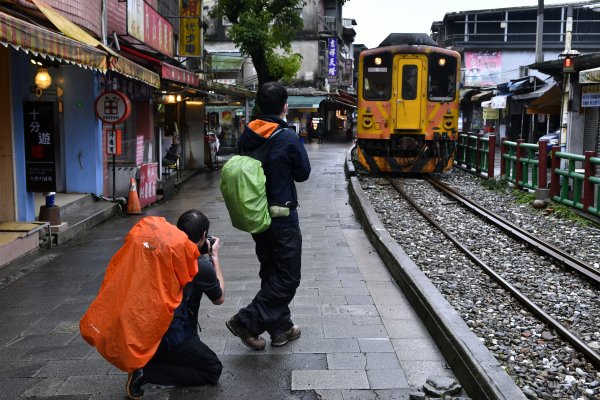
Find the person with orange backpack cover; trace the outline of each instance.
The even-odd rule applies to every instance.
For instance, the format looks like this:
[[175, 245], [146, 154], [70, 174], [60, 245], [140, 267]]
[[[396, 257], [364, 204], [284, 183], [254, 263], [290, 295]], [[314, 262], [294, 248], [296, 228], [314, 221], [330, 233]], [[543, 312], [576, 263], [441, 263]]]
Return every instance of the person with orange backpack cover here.
[[219, 259], [219, 239], [208, 236], [210, 222], [204, 214], [197, 210], [189, 210], [180, 216], [175, 227], [161, 217], [146, 217], [139, 221], [128, 234], [124, 244], [111, 260], [99, 292], [80, 322], [80, 330], [83, 338], [113, 365], [128, 373], [126, 388], [128, 399], [141, 399], [144, 393], [143, 387], [145, 383], [182, 386], [216, 384], [221, 375], [222, 365], [215, 353], [198, 336], [198, 311], [203, 293], [216, 305], [224, 303], [224, 281]]

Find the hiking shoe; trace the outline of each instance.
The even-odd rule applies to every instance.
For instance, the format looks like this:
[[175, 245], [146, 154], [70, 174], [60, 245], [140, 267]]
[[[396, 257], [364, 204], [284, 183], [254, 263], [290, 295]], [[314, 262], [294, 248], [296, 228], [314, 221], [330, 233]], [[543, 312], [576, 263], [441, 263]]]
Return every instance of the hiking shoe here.
[[137, 400], [141, 399], [144, 393], [142, 386], [145, 383], [145, 379], [143, 375], [143, 371], [141, 368], [129, 373], [126, 385], [126, 391], [128, 398], [133, 400]]
[[274, 338], [272, 338], [271, 345], [275, 347], [279, 347], [285, 345], [290, 341], [298, 339], [300, 337], [301, 333], [300, 327], [298, 325], [294, 324], [290, 329], [282, 334], [278, 335]]
[[235, 316], [232, 316], [226, 323], [227, 328], [231, 331], [231, 333], [240, 338], [243, 343], [248, 347], [254, 350], [263, 350], [266, 345], [266, 341], [260, 336], [252, 336], [248, 330], [241, 324]]

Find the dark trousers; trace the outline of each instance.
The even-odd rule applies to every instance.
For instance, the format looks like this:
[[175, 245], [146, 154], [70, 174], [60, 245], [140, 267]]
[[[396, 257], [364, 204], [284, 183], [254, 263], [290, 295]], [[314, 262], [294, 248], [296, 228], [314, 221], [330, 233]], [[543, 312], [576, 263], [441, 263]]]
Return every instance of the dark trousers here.
[[196, 336], [186, 340], [180, 345], [170, 349], [162, 342], [155, 355], [143, 369], [143, 371], [146, 382], [163, 385], [192, 386], [209, 384], [213, 385], [217, 383], [221, 374], [222, 368], [222, 364], [214, 352], [199, 339], [200, 338]]
[[257, 336], [267, 331], [272, 338], [290, 329], [293, 325], [289, 305], [293, 299], [301, 279], [301, 259], [302, 237], [299, 226], [280, 228], [276, 228], [272, 226], [264, 232], [252, 235], [256, 245], [255, 249], [260, 265], [259, 275], [261, 279], [261, 288], [252, 301], [247, 307], [241, 309], [237, 314], [240, 321], [249, 331], [253, 335]]

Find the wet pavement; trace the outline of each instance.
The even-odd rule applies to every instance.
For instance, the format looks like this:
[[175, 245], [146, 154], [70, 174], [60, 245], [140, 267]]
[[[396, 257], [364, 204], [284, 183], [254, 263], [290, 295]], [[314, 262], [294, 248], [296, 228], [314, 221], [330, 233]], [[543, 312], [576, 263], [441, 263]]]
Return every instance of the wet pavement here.
[[[251, 351], [227, 330], [225, 321], [253, 298], [259, 287], [258, 265], [251, 236], [232, 227], [219, 190], [219, 171], [199, 173], [180, 185], [177, 194], [169, 200], [145, 210], [145, 215], [159, 215], [174, 223], [181, 212], [197, 207], [211, 219], [211, 234], [222, 238], [221, 260], [225, 278], [226, 302], [218, 307], [203, 299], [200, 309], [201, 338], [217, 353], [225, 366], [219, 385], [183, 388], [146, 386], [144, 399], [369, 399], [373, 398], [408, 399], [410, 392], [419, 391], [429, 375], [453, 376], [435, 343], [393, 280], [363, 231], [349, 204], [344, 162], [349, 142], [306, 143], [313, 170], [309, 180], [298, 185], [303, 248], [302, 283], [291, 306], [293, 321], [302, 327], [302, 337], [278, 349], [268, 344], [264, 352]], [[126, 233], [142, 216], [117, 216], [63, 245], [22, 258], [0, 270], [0, 399], [13, 399], [29, 397], [55, 399], [124, 399], [126, 374], [107, 363], [79, 336], [78, 321], [96, 295], [111, 256], [119, 249]]]

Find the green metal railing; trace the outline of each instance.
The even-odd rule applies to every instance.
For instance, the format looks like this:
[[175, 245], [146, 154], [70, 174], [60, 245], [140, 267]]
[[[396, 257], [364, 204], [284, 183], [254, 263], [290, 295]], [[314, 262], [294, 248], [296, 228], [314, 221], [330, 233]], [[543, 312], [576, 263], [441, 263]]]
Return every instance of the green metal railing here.
[[521, 152], [519, 159], [521, 165], [522, 171], [520, 175], [521, 179], [517, 182], [518, 186], [534, 190], [540, 187], [538, 178], [539, 162], [535, 155], [538, 151], [540, 147], [536, 144], [522, 143], [518, 145]]
[[460, 134], [457, 146], [457, 153], [455, 159], [455, 164], [465, 166], [469, 169], [473, 169], [479, 174], [483, 172], [486, 173], [488, 178], [494, 176], [495, 150], [495, 136], [485, 137], [481, 134], [474, 135], [472, 134]]
[[[597, 167], [600, 166], [600, 158], [596, 157], [596, 152], [586, 152], [584, 156], [557, 151], [552, 152], [552, 168], [551, 197], [553, 201], [592, 214], [596, 216], [600, 216], [600, 177], [596, 176]], [[565, 170], [560, 167], [561, 161], [566, 166]], [[579, 164], [580, 168], [576, 168]]]
[[501, 141], [501, 169], [500, 174], [506, 177], [508, 181], [516, 185], [517, 183], [516, 169], [517, 163], [517, 142], [506, 140]]
[[525, 188], [534, 190], [540, 188], [546, 188], [547, 176], [547, 166], [546, 155], [547, 143], [541, 140], [540, 145], [536, 144], [525, 143], [523, 139], [520, 139], [515, 142], [503, 140], [501, 146], [501, 156], [502, 160], [501, 167], [501, 175], [506, 176], [508, 181], [521, 188]]

